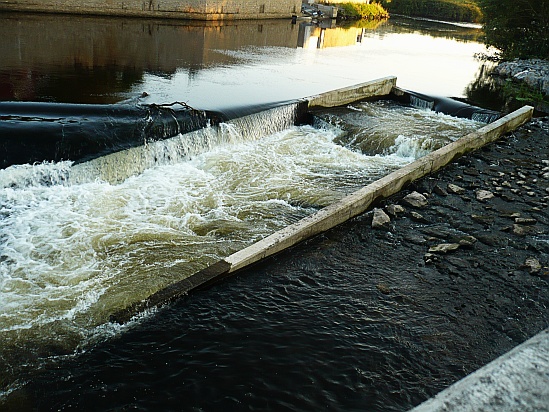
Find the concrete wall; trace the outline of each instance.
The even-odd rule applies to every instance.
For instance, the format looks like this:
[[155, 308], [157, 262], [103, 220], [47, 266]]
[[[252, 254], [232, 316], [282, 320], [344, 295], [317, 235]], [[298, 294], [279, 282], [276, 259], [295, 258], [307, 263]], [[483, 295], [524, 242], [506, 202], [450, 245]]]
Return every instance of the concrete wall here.
[[409, 412], [475, 412], [479, 411], [490, 412], [540, 412], [549, 410], [549, 328], [537, 335], [441, 392], [433, 398], [414, 408]]
[[81, 14], [150, 17], [208, 20], [247, 19], [290, 18], [292, 15], [300, 13], [301, 7], [301, 0], [0, 0], [0, 11], [17, 11]]

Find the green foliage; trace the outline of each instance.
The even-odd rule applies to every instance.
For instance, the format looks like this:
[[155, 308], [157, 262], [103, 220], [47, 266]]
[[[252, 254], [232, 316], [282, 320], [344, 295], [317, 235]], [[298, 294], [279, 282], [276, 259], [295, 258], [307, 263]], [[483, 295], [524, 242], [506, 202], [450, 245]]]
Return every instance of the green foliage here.
[[430, 18], [440, 20], [466, 22], [480, 22], [482, 18], [482, 13], [475, 0], [382, 0], [382, 5], [391, 13], [400, 14], [409, 16]]
[[484, 27], [487, 43], [501, 50], [501, 57], [505, 59], [520, 58], [531, 58], [536, 57], [549, 59], [549, 0], [478, 0], [484, 15]]
[[363, 3], [350, 3], [345, 3], [337, 4], [338, 8], [338, 14], [341, 18], [354, 20], [363, 19], [367, 19], [371, 20], [376, 19], [380, 19], [388, 17], [388, 12], [380, 4], [376, 3], [367, 4]]

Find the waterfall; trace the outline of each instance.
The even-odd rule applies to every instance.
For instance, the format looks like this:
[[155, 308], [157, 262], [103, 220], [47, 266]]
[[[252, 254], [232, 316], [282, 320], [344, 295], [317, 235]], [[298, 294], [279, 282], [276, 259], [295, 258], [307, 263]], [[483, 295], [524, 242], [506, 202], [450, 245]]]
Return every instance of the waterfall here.
[[[159, 165], [166, 165], [188, 160], [219, 145], [259, 139], [263, 137], [289, 128], [295, 124], [298, 103], [291, 103], [270, 108], [270, 109], [215, 124], [209, 124], [197, 130], [186, 132], [178, 128], [177, 122], [167, 126], [162, 124], [161, 131], [164, 135], [170, 131], [173, 137], [156, 140], [145, 139], [141, 145], [124, 149], [82, 162], [60, 161], [62, 162], [48, 161], [32, 164], [17, 164], [0, 170], [0, 187], [17, 187], [64, 184], [77, 184], [99, 180], [115, 184], [119, 183], [131, 176], [137, 175], [149, 168]], [[147, 125], [155, 123], [148, 121]]]
[[411, 96], [410, 94], [410, 105], [417, 108], [433, 110], [435, 102], [434, 101], [426, 100], [412, 94]]
[[115, 184], [154, 166], [172, 164], [192, 159], [196, 155], [223, 144], [257, 139], [288, 128], [294, 125], [297, 104], [287, 104], [275, 108], [231, 120], [215, 125], [210, 125], [199, 130], [183, 134], [180, 133], [171, 138], [152, 142], [140, 146], [109, 154], [92, 160], [74, 165], [70, 171], [69, 182], [78, 183], [98, 179]]
[[491, 123], [497, 120], [501, 115], [500, 113], [494, 112], [482, 111], [478, 111], [480, 112], [473, 113], [471, 117], [472, 120], [485, 123]]

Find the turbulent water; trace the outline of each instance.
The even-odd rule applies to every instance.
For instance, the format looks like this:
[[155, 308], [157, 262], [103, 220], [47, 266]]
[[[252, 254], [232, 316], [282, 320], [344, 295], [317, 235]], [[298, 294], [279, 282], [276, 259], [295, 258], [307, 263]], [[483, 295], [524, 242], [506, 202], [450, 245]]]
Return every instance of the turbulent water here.
[[[478, 123], [421, 110], [379, 102], [354, 105], [345, 110], [320, 116], [323, 127], [284, 125], [290, 117], [284, 113], [260, 122], [255, 119], [259, 132], [248, 133], [251, 126], [245, 122], [225, 124], [216, 130], [206, 129], [199, 135], [179, 135], [169, 140], [118, 153], [114, 163], [101, 159], [78, 165], [68, 162], [13, 166], [0, 172], [0, 341], [0, 368], [8, 373], [2, 376], [0, 389], [6, 393], [17, 384], [25, 369], [32, 370], [40, 359], [80, 350], [119, 331], [120, 326], [108, 323], [109, 315], [208, 265], [341, 198], [354, 190], [434, 149], [479, 127]], [[269, 126], [277, 122], [284, 130], [269, 134]], [[194, 138], [193, 151], [183, 147]]]

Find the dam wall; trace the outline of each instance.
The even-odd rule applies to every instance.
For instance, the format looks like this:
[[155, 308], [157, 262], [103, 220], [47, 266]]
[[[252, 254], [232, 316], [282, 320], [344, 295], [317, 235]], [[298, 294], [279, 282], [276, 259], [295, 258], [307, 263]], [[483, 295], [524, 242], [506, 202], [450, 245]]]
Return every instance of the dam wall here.
[[202, 20], [229, 20], [290, 18], [301, 11], [301, 0], [188, 0], [184, 1], [176, 0], [0, 0], [0, 11], [12, 11], [79, 14], [86, 15], [103, 15], [133, 17], [166, 18]]

